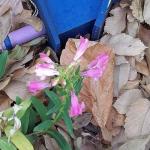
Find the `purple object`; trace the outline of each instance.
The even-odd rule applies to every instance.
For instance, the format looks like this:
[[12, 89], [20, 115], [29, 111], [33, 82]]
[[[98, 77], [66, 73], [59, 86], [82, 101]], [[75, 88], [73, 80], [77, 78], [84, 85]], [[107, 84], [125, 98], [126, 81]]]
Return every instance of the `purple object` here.
[[35, 28], [29, 25], [27, 26], [26, 26], [10, 33], [5, 40], [3, 44], [2, 49], [10, 49], [16, 46], [17, 45], [23, 44], [28, 42], [34, 39], [46, 34], [46, 31], [44, 26], [43, 25], [43, 29], [39, 32], [35, 30]]

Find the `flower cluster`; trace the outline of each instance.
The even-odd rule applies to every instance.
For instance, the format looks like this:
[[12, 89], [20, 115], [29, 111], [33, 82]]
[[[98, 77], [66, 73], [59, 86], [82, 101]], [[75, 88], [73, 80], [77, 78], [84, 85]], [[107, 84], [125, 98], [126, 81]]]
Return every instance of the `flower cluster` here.
[[[65, 82], [65, 77], [63, 78], [60, 71], [59, 70], [53, 61], [44, 53], [40, 53], [40, 63], [37, 64], [35, 68], [35, 73], [38, 78], [39, 76], [39, 81], [33, 81], [29, 82], [28, 86], [27, 86], [29, 91], [35, 95], [42, 90], [46, 88], [49, 88], [57, 85], [58, 82], [59, 84], [60, 75], [62, 80], [62, 77], [64, 82]], [[97, 58], [90, 63], [85, 71], [81, 72], [81, 75], [83, 78], [90, 77], [97, 80], [98, 79], [102, 76], [104, 71], [105, 71], [109, 58], [107, 54], [102, 54], [98, 56], [97, 57]], [[78, 98], [73, 89], [70, 89], [71, 103], [70, 109], [69, 112], [70, 117], [74, 117], [82, 114], [82, 113], [85, 109], [85, 104], [82, 102], [80, 103]], [[72, 64], [76, 64], [79, 65], [78, 63], [81, 57], [84, 53], [88, 47], [89, 42], [88, 39], [81, 37], [80, 40], [80, 42], [73, 60]], [[47, 83], [46, 81], [47, 77], [53, 77], [53, 83]], [[74, 67], [71, 64], [67, 69], [71, 69], [69, 67]]]

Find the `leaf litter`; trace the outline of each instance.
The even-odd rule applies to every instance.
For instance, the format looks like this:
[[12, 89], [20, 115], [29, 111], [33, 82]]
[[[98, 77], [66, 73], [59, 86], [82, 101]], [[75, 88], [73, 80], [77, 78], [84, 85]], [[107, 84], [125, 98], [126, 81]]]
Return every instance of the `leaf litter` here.
[[[86, 105], [86, 112], [82, 117], [74, 119], [74, 129], [77, 136], [75, 145], [82, 150], [87, 149], [87, 145], [92, 148], [89, 150], [103, 148], [103, 144], [115, 150], [146, 150], [150, 148], [149, 141], [150, 143], [149, 112], [150, 104], [149, 100], [150, 94], [150, 80], [149, 76], [150, 66], [150, 59], [149, 55], [150, 45], [149, 39], [150, 35], [149, 24], [150, 26], [150, 13], [149, 9], [150, 5], [150, 0], [121, 0], [120, 4], [116, 6], [110, 11], [110, 15], [106, 20], [104, 28], [104, 34], [100, 41], [101, 42], [91, 42], [85, 54], [81, 59], [81, 69], [85, 69], [90, 61], [96, 57], [99, 53], [106, 52], [110, 55], [110, 60], [107, 69], [102, 78], [96, 82], [90, 79], [85, 80], [80, 96], [80, 100], [84, 101]], [[46, 42], [45, 37], [42, 37], [20, 46], [16, 46], [13, 51], [9, 53], [6, 73], [0, 81], [0, 109], [1, 111], [9, 107], [12, 102], [16, 100], [16, 96], [20, 96], [22, 98], [26, 98], [30, 97], [30, 93], [27, 92], [26, 85], [30, 78], [35, 78], [32, 69], [36, 63], [36, 54], [40, 52], [40, 46]], [[0, 3], [0, 36], [0, 43], [4, 40], [8, 33], [23, 24], [29, 24], [35, 27], [36, 30], [40, 31], [42, 27], [42, 23], [39, 18], [32, 16], [32, 10], [23, 8], [21, 0], [14, 1], [10, 0], [2, 0]], [[73, 58], [77, 45], [79, 41], [74, 39], [69, 39], [59, 61], [64, 66], [69, 64]], [[53, 145], [54, 149], [58, 149], [57, 144], [51, 139], [44, 136], [45, 143], [40, 145], [40, 149], [49, 149]], [[52, 54], [49, 48], [43, 48], [47, 51], [56, 58], [55, 54]], [[99, 140], [99, 148], [94, 145]]]

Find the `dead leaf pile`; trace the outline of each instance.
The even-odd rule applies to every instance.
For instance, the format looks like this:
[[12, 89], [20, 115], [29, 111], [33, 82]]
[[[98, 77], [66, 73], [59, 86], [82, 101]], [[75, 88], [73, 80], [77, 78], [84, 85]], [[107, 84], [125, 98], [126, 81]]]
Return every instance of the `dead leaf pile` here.
[[[121, 0], [120, 5], [115, 6], [110, 12], [111, 16], [106, 19], [105, 28], [105, 34], [100, 40], [101, 43], [108, 44], [113, 50], [115, 54], [114, 84], [114, 99], [113, 106], [117, 112], [125, 117], [125, 121], [121, 128], [121, 132], [116, 135], [112, 138], [112, 148], [115, 150], [136, 150], [140, 149], [142, 150], [146, 150], [150, 148], [150, 140], [149, 138], [150, 134], [149, 121], [150, 100], [149, 102], [150, 92], [150, 68], [149, 70], [150, 62], [149, 52], [150, 42], [149, 40], [150, 36], [150, 32], [149, 28], [150, 22], [149, 23], [150, 15], [149, 11], [150, 5], [150, 0]], [[108, 135], [108, 132], [105, 132], [105, 135]], [[119, 15], [117, 11], [121, 13]]]
[[24, 8], [22, 2], [24, 0], [1, 0], [0, 3], [0, 43], [2, 43], [10, 31], [14, 30], [21, 26], [23, 24], [21, 23], [28, 24], [34, 26], [36, 30], [41, 31], [42, 29], [42, 24], [41, 20], [37, 17], [36, 16], [32, 16], [32, 12], [31, 8], [30, 11], [28, 8], [28, 10]]

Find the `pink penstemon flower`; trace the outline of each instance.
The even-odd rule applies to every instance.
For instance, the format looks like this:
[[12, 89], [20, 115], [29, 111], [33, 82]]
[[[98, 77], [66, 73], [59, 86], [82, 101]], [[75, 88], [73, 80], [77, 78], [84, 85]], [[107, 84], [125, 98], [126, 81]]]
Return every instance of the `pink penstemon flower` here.
[[30, 81], [27, 85], [27, 87], [29, 91], [30, 92], [35, 95], [42, 90], [46, 88], [50, 87], [52, 86], [48, 83], [47, 83], [40, 81]]
[[80, 43], [77, 49], [77, 51], [74, 57], [74, 61], [77, 61], [84, 53], [88, 47], [89, 41], [89, 40], [83, 37], [80, 37]]
[[40, 77], [41, 80], [45, 80], [47, 76], [48, 77], [55, 76], [55, 75], [59, 75], [59, 72], [56, 70], [54, 62], [44, 53], [40, 53], [40, 60], [44, 63], [37, 64], [36, 67], [35, 72], [38, 77]]
[[82, 73], [82, 76], [87, 77], [91, 77], [95, 79], [96, 80], [100, 78], [103, 74], [106, 68], [109, 58], [110, 57], [106, 54], [102, 54], [98, 56], [97, 56], [95, 60], [94, 60], [88, 65], [88, 69]]
[[70, 117], [74, 117], [78, 116], [82, 114], [85, 108], [85, 106], [84, 102], [79, 103], [79, 102], [78, 98], [74, 92], [71, 92], [71, 105], [69, 113]]
[[48, 56], [48, 55], [42, 52], [38, 55], [40, 55], [40, 60], [44, 62], [45, 63], [54, 64], [54, 63]]

